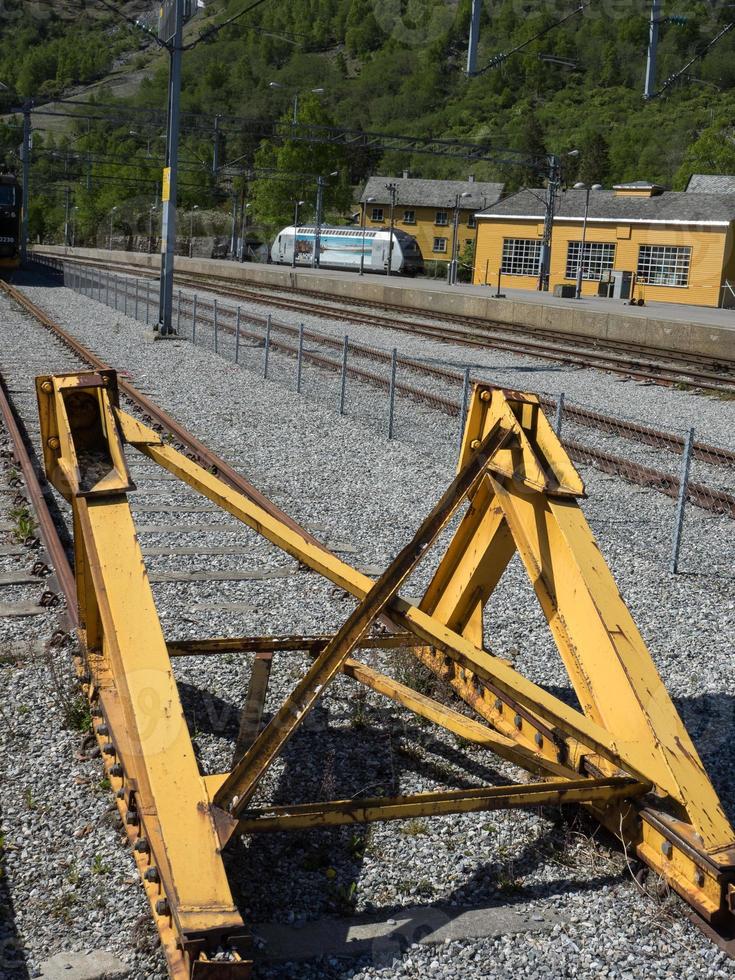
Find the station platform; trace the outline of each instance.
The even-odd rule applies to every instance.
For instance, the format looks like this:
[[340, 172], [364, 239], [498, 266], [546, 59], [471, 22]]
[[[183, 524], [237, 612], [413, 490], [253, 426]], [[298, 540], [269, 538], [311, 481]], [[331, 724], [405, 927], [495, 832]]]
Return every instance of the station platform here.
[[[205, 275], [253, 286], [283, 287], [328, 294], [348, 300], [382, 303], [414, 313], [445, 313], [540, 331], [561, 332], [578, 339], [610, 341], [648, 347], [652, 350], [705, 357], [726, 363], [735, 363], [735, 309], [719, 309], [679, 304], [651, 303], [643, 307], [630, 306], [619, 300], [597, 298], [563, 299], [546, 293], [502, 287], [503, 298], [495, 298], [496, 287], [465, 284], [450, 286], [440, 280], [368, 274], [361, 276], [353, 272], [315, 269], [176, 256], [176, 269], [188, 274]], [[160, 267], [160, 255], [131, 252], [54, 246], [36, 246], [34, 254], [110, 262], [112, 266], [126, 265], [157, 272]]]

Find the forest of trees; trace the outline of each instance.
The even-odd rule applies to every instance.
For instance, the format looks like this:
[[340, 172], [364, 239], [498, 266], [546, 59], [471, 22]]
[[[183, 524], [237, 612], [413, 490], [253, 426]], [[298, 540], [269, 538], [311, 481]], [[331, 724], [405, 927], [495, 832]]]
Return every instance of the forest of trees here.
[[[181, 204], [229, 208], [229, 196], [244, 187], [244, 177], [223, 181], [211, 174], [215, 114], [223, 116], [218, 161], [257, 170], [246, 184], [251, 216], [267, 231], [291, 219], [294, 200], [304, 199], [304, 219], [313, 215], [314, 175], [340, 171], [326, 189], [327, 206], [335, 214], [349, 212], [351, 188], [371, 172], [398, 173], [404, 169], [425, 177], [460, 177], [472, 171], [478, 179], [503, 179], [510, 188], [543, 181], [538, 167], [508, 159], [501, 151], [508, 148], [534, 159], [555, 151], [566, 161], [565, 179], [604, 183], [643, 178], [681, 189], [691, 172], [735, 172], [735, 30], [690, 68], [686, 78], [649, 103], [641, 98], [646, 54], [648, 5], [639, 0], [594, 3], [496, 67], [472, 79], [464, 74], [471, 0], [297, 0], [281, 3], [266, 3], [185, 55], [183, 102], [185, 112], [202, 114], [196, 125], [184, 122]], [[33, 234], [56, 236], [63, 218], [64, 185], [72, 184], [80, 229], [91, 232], [121, 199], [145, 217], [155, 199], [161, 160], [161, 124], [138, 111], [166, 105], [167, 57], [147, 37], [89, 0], [78, 2], [76, 15], [33, 17], [34, 4], [4, 0], [13, 16], [0, 21], [0, 82], [18, 98], [53, 96], [103, 76], [120, 60], [145, 71], [142, 83], [123, 104], [137, 113], [107, 122], [71, 122], [68, 131], [35, 134]], [[299, 121], [369, 131], [480, 141], [498, 148], [498, 159], [471, 164], [444, 156], [353, 151], [292, 140], [280, 145], [263, 141], [261, 135], [276, 119], [291, 120], [293, 94], [300, 93]], [[577, 6], [569, 0], [502, 0], [484, 6], [479, 65], [538, 34]], [[677, 14], [677, 23], [662, 23], [658, 73], [659, 84], [691, 58], [733, 15], [727, 6], [684, 0], [662, 14]], [[195, 33], [244, 8], [244, 0], [213, 0], [192, 26]], [[7, 120], [0, 128], [0, 155], [17, 167], [18, 125]], [[283, 173], [303, 175], [282, 181]]]

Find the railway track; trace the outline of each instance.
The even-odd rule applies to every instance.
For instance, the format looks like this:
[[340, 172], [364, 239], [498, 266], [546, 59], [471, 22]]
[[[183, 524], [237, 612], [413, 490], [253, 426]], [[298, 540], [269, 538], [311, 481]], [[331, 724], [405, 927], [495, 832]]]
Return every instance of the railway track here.
[[[710, 358], [656, 351], [644, 345], [618, 344], [605, 338], [596, 339], [592, 345], [577, 341], [563, 332], [513, 326], [494, 321], [442, 313], [431, 313], [431, 321], [425, 321], [399, 307], [367, 301], [348, 303], [324, 293], [299, 291], [294, 288], [258, 285], [257, 289], [233, 284], [231, 280], [216, 277], [176, 273], [175, 282], [180, 286], [213, 291], [237, 300], [253, 302], [298, 313], [326, 316], [365, 326], [376, 327], [479, 348], [492, 348], [581, 367], [590, 367], [668, 386], [689, 385], [714, 394], [735, 396], [735, 367], [731, 364], [718, 362]], [[123, 271], [138, 278], [157, 278], [154, 274], [136, 267], [115, 265], [115, 271]], [[74, 261], [101, 268], [110, 268], [101, 260], [84, 259]], [[60, 266], [61, 260], [52, 260]]]
[[[125, 398], [133, 408], [152, 422], [161, 431], [167, 432], [171, 440], [202, 462], [210, 469], [218, 473], [252, 499], [262, 501], [264, 506], [270, 506], [270, 513], [281, 515], [280, 511], [261, 495], [247, 482], [185, 429], [179, 425], [127, 380], [121, 378], [121, 387]], [[57, 358], [60, 350], [64, 355], [64, 363], [52, 369], [39, 363], [34, 373], [48, 370], [71, 369], [67, 356], [95, 370], [105, 370], [104, 362], [61, 328], [41, 309], [12, 287], [3, 287], [8, 295], [33, 317], [44, 332], [23, 339], [24, 347], [33, 349], [38, 357], [40, 345], [37, 341], [39, 337], [49, 337], [52, 342], [49, 357]], [[156, 894], [149, 881], [146, 887], [164, 945], [170, 952], [172, 937], [165, 921], [169, 917], [156, 909], [162, 900], [155, 898]], [[145, 866], [145, 857], [138, 845], [141, 836], [134, 826], [125, 825], [125, 829], [136, 854], [136, 861], [141, 871]], [[5, 390], [14, 394], [19, 386], [20, 376], [9, 373], [5, 383]], [[145, 491], [148, 474], [142, 468], [134, 473], [139, 489]], [[26, 422], [30, 421], [32, 409], [28, 407], [20, 409], [15, 407], [15, 416], [24, 415]], [[290, 522], [306, 539], [314, 542], [314, 538], [294, 523]], [[294, 345], [284, 340], [284, 353], [294, 354]], [[30, 458], [29, 479], [37, 478]], [[181, 549], [174, 548], [166, 552], [175, 557]], [[31, 426], [27, 425], [25, 441], [28, 445]], [[125, 816], [124, 804], [119, 802], [120, 815]], [[101, 731], [98, 740], [101, 748], [104, 744]], [[138, 531], [145, 535], [145, 528], [139, 526]], [[39, 491], [43, 497], [43, 487], [39, 485]], [[184, 653], [192, 651], [184, 645]], [[80, 661], [79, 670], [84, 670]], [[32, 447], [28, 454], [32, 458]], [[59, 589], [64, 588], [59, 581]]]
[[[211, 302], [199, 300], [196, 307], [196, 323], [215, 332], [219, 330], [255, 344], [263, 343], [263, 332], [250, 329], [247, 324], [269, 325], [269, 344], [271, 349], [292, 358], [299, 357], [299, 329], [268, 316], [248, 312], [241, 318], [234, 307], [218, 304], [214, 298]], [[656, 490], [674, 498], [678, 497], [680, 482], [679, 475], [634, 462], [616, 453], [608, 452], [567, 437], [565, 444], [572, 457], [581, 462], [594, 465], [606, 473], [619, 476], [637, 485]], [[613, 434], [627, 440], [680, 454], [685, 442], [681, 436], [577, 406], [566, 404], [565, 417], [578, 425]], [[735, 495], [699, 481], [688, 481], [688, 501], [703, 509], [735, 518]], [[429, 390], [423, 385], [396, 382], [397, 394], [457, 418], [462, 410], [461, 402]], [[410, 357], [399, 357], [396, 363], [415, 374], [419, 380], [429, 378], [458, 385], [463, 382], [463, 373]], [[735, 468], [735, 451], [697, 441], [693, 448], [693, 457], [702, 462], [730, 469]], [[351, 363], [346, 369], [348, 376], [373, 387], [386, 390], [390, 387], [389, 371], [382, 373]], [[342, 357], [331, 358], [327, 353], [303, 350], [301, 356], [308, 363], [335, 374], [343, 371]], [[351, 341], [350, 352], [386, 369], [390, 366], [391, 353]], [[335, 352], [342, 350], [342, 339], [320, 331], [304, 330], [303, 338]], [[192, 297], [180, 293], [178, 311], [184, 319], [194, 314]], [[123, 277], [119, 284], [125, 310], [134, 303], [128, 288], [130, 281]], [[556, 401], [546, 395], [540, 399], [546, 411], [556, 410]], [[487, 382], [483, 377], [469, 380]], [[90, 295], [96, 295], [90, 282]]]

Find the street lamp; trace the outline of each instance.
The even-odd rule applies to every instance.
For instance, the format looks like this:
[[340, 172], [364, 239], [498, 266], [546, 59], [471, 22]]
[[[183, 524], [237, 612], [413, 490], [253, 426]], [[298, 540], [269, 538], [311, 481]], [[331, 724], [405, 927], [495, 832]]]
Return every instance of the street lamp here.
[[323, 193], [326, 186], [328, 177], [334, 177], [339, 175], [339, 171], [335, 170], [326, 176], [317, 176], [317, 183], [316, 214], [315, 230], [314, 251], [312, 257], [312, 267], [318, 268], [320, 263], [320, 246], [321, 228], [323, 220]]
[[471, 192], [468, 191], [456, 194], [455, 199], [454, 214], [453, 233], [452, 256], [450, 264], [449, 284], [456, 284], [458, 277], [457, 273], [458, 257], [458, 236], [459, 214], [460, 204], [461, 200], [471, 197]]
[[389, 239], [388, 261], [386, 273], [387, 277], [391, 275], [393, 244], [394, 220], [394, 215], [397, 192], [398, 188], [396, 183], [390, 183], [385, 185], [390, 195], [390, 216]]
[[75, 235], [76, 213], [79, 209], [77, 205], [72, 207], [71, 218], [72, 223], [71, 234], [71, 248], [73, 249], [75, 246]]
[[375, 198], [371, 196], [366, 199], [363, 205], [361, 225], [362, 244], [360, 262], [360, 276], [364, 275], [365, 242], [366, 218], [367, 204], [375, 201]]
[[242, 264], [245, 260], [245, 253], [247, 221], [247, 211], [251, 206], [251, 202], [246, 202], [243, 200], [241, 215], [241, 225], [239, 251], [239, 259]]
[[[297, 126], [298, 120], [298, 113], [299, 97], [300, 93], [298, 91], [294, 93], [293, 100], [293, 105], [292, 124]], [[326, 90], [322, 87], [315, 87], [308, 90], [311, 94], [323, 94]], [[283, 89], [285, 86], [278, 82], [273, 81], [269, 82], [269, 87], [273, 89]]]
[[113, 222], [115, 213], [119, 209], [115, 205], [112, 209], [110, 213], [110, 233], [108, 246], [108, 250], [111, 251], [112, 249]]
[[149, 210], [149, 243], [148, 252], [151, 253], [153, 252], [153, 215], [157, 210], [157, 205], [152, 205]]
[[193, 235], [194, 213], [199, 209], [199, 205], [194, 205], [190, 213], [190, 230], [189, 253], [190, 259], [193, 255]]
[[294, 238], [293, 245], [291, 266], [295, 269], [296, 263], [296, 256], [297, 252], [296, 248], [297, 242], [297, 234], [299, 214], [299, 207], [305, 204], [305, 200], [296, 200], [294, 203]]
[[573, 189], [584, 189], [586, 193], [585, 196], [585, 207], [583, 221], [581, 245], [578, 256], [576, 280], [575, 299], [581, 298], [582, 287], [584, 255], [586, 244], [586, 234], [588, 217], [590, 194], [590, 190], [601, 190], [603, 185], [597, 184], [593, 184], [590, 188], [582, 182], [578, 182], [573, 185]]

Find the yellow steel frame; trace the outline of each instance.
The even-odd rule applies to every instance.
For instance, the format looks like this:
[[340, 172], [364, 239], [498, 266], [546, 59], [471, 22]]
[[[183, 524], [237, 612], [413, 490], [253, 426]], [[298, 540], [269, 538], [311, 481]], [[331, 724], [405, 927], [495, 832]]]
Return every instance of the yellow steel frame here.
[[[248, 976], [246, 930], [232, 899], [220, 855], [233, 833], [249, 833], [505, 807], [582, 802], [643, 861], [669, 881], [704, 921], [722, 930], [734, 925], [735, 835], [578, 505], [584, 486], [533, 395], [477, 385], [470, 406], [456, 478], [407, 545], [375, 582], [172, 448], [158, 434], [118, 408], [115, 372], [38, 378], [37, 387], [47, 475], [73, 507], [77, 590], [86, 661], [82, 677], [105, 737], [104, 754], [174, 976], [238, 978]], [[334, 636], [219, 639], [165, 643], [127, 499], [133, 487], [125, 462], [124, 445], [132, 446], [261, 535], [354, 596], [357, 606]], [[537, 783], [391, 798], [256, 808], [250, 802], [260, 780], [339, 672], [544, 779]], [[198, 770], [172, 673], [171, 656], [216, 654], [227, 651], [256, 654], [232, 771], [203, 777]], [[483, 646], [485, 605], [516, 551], [524, 565], [581, 705], [579, 712], [535, 684]], [[417, 692], [353, 658], [356, 649], [405, 647], [449, 685], [479, 716], [473, 719]], [[290, 650], [308, 650], [314, 661], [272, 721], [261, 730], [261, 719], [272, 655]], [[400, 597], [399, 588], [461, 507], [462, 518], [421, 602], [417, 606]], [[379, 618], [394, 634], [370, 636]], [[229, 950], [226, 961], [211, 959], [217, 948]]]

